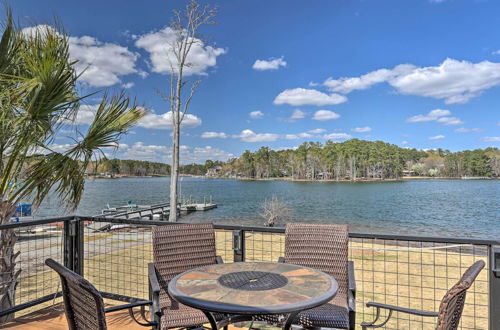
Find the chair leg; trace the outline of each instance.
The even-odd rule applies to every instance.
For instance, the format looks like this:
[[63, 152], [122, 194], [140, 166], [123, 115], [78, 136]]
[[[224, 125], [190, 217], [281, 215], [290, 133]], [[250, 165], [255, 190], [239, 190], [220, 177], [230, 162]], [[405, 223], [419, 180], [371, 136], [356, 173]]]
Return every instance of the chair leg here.
[[362, 329], [365, 330], [369, 328], [371, 329], [376, 328], [380, 328], [386, 325], [390, 319], [392, 315], [393, 310], [389, 310], [388, 314], [385, 319], [385, 320], [378, 324], [376, 324], [380, 317], [380, 308], [378, 307], [376, 307], [376, 313], [375, 318], [373, 321], [369, 322], [362, 322], [361, 325]]
[[354, 311], [350, 311], [349, 314], [349, 330], [354, 330], [355, 328], [356, 317], [356, 313]]

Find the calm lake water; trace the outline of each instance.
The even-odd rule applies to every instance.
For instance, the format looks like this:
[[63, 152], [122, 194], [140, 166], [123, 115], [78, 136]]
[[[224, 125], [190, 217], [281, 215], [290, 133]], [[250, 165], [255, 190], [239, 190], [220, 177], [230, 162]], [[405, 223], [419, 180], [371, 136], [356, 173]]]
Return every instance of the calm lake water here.
[[[425, 235], [476, 237], [500, 239], [500, 180], [413, 180], [407, 181], [346, 183], [324, 182], [245, 181], [196, 178], [182, 178], [181, 193], [185, 196], [191, 195], [199, 201], [211, 195], [219, 208], [205, 212], [195, 212], [183, 218], [183, 221], [193, 222], [208, 221], [220, 223], [233, 223], [259, 225], [264, 223], [258, 213], [265, 199], [277, 195], [289, 204], [293, 213], [290, 221], [348, 223], [352, 231], [366, 231], [382, 233], [401, 233]], [[84, 195], [76, 214], [83, 215], [98, 215], [104, 207], [124, 205], [129, 201], [138, 204], [150, 204], [166, 202], [168, 196], [169, 178], [124, 178], [120, 179], [87, 179]], [[61, 215], [65, 213], [54, 200], [50, 200], [38, 211], [38, 215]]]

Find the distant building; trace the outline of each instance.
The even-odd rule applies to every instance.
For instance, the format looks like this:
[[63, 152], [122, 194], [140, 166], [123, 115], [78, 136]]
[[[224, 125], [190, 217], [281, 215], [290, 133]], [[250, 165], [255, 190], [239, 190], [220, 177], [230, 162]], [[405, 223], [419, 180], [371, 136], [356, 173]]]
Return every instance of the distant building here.
[[205, 176], [213, 177], [218, 176], [219, 176], [222, 170], [222, 167], [220, 166], [216, 166], [212, 168], [210, 168], [208, 169], [206, 174]]

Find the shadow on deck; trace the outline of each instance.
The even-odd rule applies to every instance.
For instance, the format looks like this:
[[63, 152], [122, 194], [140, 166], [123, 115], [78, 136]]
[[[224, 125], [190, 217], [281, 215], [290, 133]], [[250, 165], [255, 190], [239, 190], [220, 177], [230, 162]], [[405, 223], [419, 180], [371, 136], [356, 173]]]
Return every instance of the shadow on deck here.
[[[0, 325], [0, 329], [31, 330], [67, 330], [68, 326], [64, 312], [64, 308], [62, 302], [53, 306], [47, 307], [35, 312], [19, 317], [12, 321]], [[130, 330], [146, 330], [151, 328], [149, 327], [143, 327], [134, 322], [130, 317], [127, 310], [123, 310], [110, 313], [106, 313], [106, 317], [107, 325], [109, 330], [121, 330], [125, 329]], [[239, 328], [230, 325], [229, 330], [239, 330]]]
[[[39, 329], [46, 330], [64, 330], [68, 329], [66, 318], [64, 312], [64, 308], [62, 304], [57, 304], [40, 310], [17, 318], [10, 322], [0, 325], [0, 329], [39, 330]], [[140, 326], [133, 321], [128, 314], [128, 310], [106, 313], [107, 318], [106, 318], [108, 329], [129, 329], [133, 330], [138, 329], [144, 330], [150, 328]]]

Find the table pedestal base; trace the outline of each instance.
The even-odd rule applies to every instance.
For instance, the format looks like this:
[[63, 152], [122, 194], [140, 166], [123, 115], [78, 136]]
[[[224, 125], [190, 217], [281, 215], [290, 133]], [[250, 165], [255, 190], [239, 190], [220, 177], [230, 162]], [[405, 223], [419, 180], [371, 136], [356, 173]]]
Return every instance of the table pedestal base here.
[[[252, 321], [253, 317], [250, 315], [246, 315], [230, 316], [227, 318], [218, 322], [212, 313], [207, 311], [203, 311], [203, 312], [209, 321], [212, 330], [218, 330], [222, 328], [225, 330], [227, 330], [228, 325], [239, 322]], [[292, 323], [297, 316], [301, 311], [297, 311], [288, 314], [286, 321], [283, 327], [283, 330], [290, 330]]]

